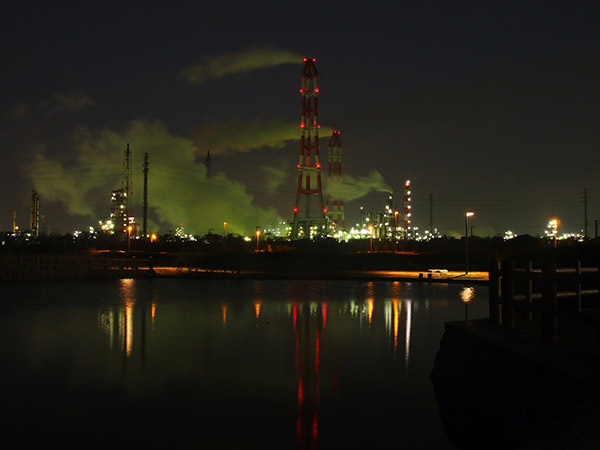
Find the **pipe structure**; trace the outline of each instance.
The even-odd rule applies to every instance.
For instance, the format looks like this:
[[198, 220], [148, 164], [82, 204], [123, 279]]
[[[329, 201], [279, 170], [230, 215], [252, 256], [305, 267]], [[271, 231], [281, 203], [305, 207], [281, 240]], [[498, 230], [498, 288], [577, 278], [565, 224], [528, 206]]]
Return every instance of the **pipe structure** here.
[[326, 205], [327, 213], [334, 230], [340, 228], [344, 231], [346, 228], [343, 201], [340, 193], [342, 180], [342, 152], [340, 135], [340, 131], [334, 130], [330, 139], [328, 157], [328, 175], [327, 182], [328, 192]]

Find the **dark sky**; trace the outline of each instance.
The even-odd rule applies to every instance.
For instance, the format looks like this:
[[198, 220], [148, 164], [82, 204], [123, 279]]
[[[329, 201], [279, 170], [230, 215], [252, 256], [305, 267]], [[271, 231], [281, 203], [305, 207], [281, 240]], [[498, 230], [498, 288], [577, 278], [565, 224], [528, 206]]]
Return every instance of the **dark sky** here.
[[[255, 226], [291, 219], [297, 174], [301, 57], [315, 57], [320, 76], [321, 161], [327, 162], [328, 129], [341, 130], [344, 174], [351, 197], [345, 200], [348, 223], [356, 222], [360, 205], [375, 211], [384, 207], [388, 186], [395, 191], [400, 206], [403, 181], [413, 180], [413, 223], [423, 229], [430, 223], [429, 197], [433, 196], [433, 224], [446, 234], [462, 234], [464, 210], [473, 209], [475, 234], [500, 235], [509, 229], [519, 234], [541, 234], [550, 218], [559, 217], [562, 231], [577, 232], [584, 227], [583, 192], [587, 187], [591, 200], [588, 206], [591, 235], [600, 216], [600, 182], [598, 178], [600, 138], [600, 7], [597, 2], [467, 1], [393, 2], [269, 2], [35, 2], [0, 7], [0, 34], [3, 52], [0, 146], [3, 163], [1, 167], [0, 229], [10, 229], [13, 209], [21, 228], [28, 228], [31, 189], [37, 189], [51, 231], [63, 233], [95, 225], [110, 213], [110, 192], [120, 187], [122, 154], [128, 141], [131, 145], [134, 171], [134, 214], [141, 216], [141, 170], [143, 153], [150, 153], [150, 213], [153, 229], [166, 231], [183, 222], [187, 231], [200, 234], [229, 222], [231, 232], [251, 232]], [[203, 163], [207, 149], [212, 153], [212, 176], [207, 180]]]

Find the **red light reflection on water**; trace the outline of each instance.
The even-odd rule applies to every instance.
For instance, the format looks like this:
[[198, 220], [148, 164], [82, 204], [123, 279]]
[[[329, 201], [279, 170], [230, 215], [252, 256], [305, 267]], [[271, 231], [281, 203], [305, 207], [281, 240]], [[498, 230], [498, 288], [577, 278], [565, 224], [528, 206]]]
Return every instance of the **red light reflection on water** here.
[[[321, 334], [322, 327], [318, 315], [310, 313], [310, 305], [301, 305], [293, 304], [294, 329], [296, 344], [296, 352], [295, 357], [298, 374], [298, 412], [296, 424], [296, 430], [299, 447], [304, 450], [315, 449], [318, 436], [318, 410], [320, 398], [320, 384], [319, 380], [320, 366]], [[322, 304], [321, 316], [324, 324], [326, 320], [326, 307]]]

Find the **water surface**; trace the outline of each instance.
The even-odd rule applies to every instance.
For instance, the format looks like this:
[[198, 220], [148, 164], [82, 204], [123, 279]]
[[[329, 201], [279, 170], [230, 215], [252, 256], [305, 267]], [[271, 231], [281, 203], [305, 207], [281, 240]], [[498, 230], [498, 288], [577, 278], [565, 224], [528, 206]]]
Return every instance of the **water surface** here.
[[126, 279], [114, 281], [1, 284], [0, 318], [3, 398], [2, 407], [3, 435], [14, 448], [137, 448], [304, 449], [454, 448], [445, 433], [428, 379], [445, 321], [487, 317], [487, 288], [438, 283], [322, 281]]

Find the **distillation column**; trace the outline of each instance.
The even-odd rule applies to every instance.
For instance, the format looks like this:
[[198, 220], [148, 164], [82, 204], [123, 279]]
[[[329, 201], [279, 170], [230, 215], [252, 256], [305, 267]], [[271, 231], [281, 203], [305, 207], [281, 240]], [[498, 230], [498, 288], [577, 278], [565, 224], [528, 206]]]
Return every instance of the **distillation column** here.
[[[304, 58], [304, 65], [302, 70], [301, 105], [301, 130], [296, 202], [293, 211], [291, 239], [311, 238], [311, 228], [316, 227], [316, 235], [323, 235], [326, 231], [327, 217], [322, 194], [321, 173], [321, 165], [319, 161], [318, 111], [318, 95], [319, 91], [317, 82], [318, 76], [314, 58]], [[311, 201], [312, 196], [317, 196], [318, 210], [311, 212]]]
[[403, 219], [404, 236], [405, 240], [410, 238], [411, 224], [411, 184], [410, 180], [406, 180], [404, 186], [404, 215], [403, 213], [404, 221]]
[[345, 218], [343, 202], [341, 195], [342, 171], [342, 152], [340, 135], [339, 131], [334, 130], [329, 143], [328, 160], [328, 180], [327, 190], [328, 192], [326, 205], [327, 215], [336, 232], [339, 229], [345, 230]]

